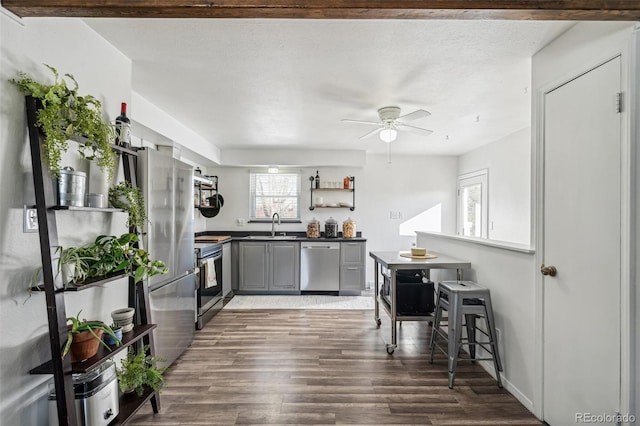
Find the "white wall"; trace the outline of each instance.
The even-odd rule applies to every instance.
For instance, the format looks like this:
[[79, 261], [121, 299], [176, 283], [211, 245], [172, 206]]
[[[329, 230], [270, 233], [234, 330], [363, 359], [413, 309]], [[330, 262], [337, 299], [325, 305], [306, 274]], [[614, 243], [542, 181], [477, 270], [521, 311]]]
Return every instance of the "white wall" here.
[[[535, 297], [534, 276], [536, 272], [533, 255], [505, 249], [486, 246], [441, 236], [419, 233], [417, 241], [420, 246], [425, 247], [430, 251], [443, 253], [471, 262], [471, 270], [463, 270], [463, 279], [480, 283], [490, 289], [496, 325], [500, 335], [499, 350], [504, 371], [503, 375], [505, 387], [529, 409], [533, 411], [533, 402], [535, 379], [535, 342], [534, 301]], [[436, 283], [444, 279], [455, 280], [455, 270], [433, 270], [430, 278]], [[492, 364], [489, 370], [493, 374]]]
[[[29, 375], [28, 371], [51, 357], [47, 335], [47, 321], [44, 294], [34, 294], [29, 300], [26, 287], [32, 272], [41, 263], [38, 234], [22, 234], [22, 205], [35, 203], [26, 128], [26, 116], [23, 95], [7, 81], [17, 76], [17, 71], [21, 70], [40, 80], [50, 79], [51, 75], [42, 63], [50, 64], [63, 73], [72, 73], [80, 85], [80, 92], [92, 94], [102, 101], [106, 118], [113, 120], [119, 113], [119, 102], [129, 102], [131, 90], [131, 64], [129, 60], [98, 36], [81, 21], [66, 19], [27, 19], [17, 22], [0, 11], [0, 91], [2, 95], [0, 125], [0, 264], [0, 386], [0, 423], [8, 425], [47, 425], [46, 382], [52, 378], [48, 375], [36, 376]], [[83, 291], [66, 297], [68, 314], [76, 314], [81, 308], [83, 317], [111, 322], [109, 312], [127, 304], [126, 280], [121, 280], [99, 289]], [[100, 212], [87, 215], [60, 213], [58, 217], [58, 231], [67, 237], [60, 241], [64, 244], [88, 242], [100, 232], [126, 232], [123, 214], [118, 214], [106, 219]], [[71, 164], [88, 171], [87, 163], [70, 154], [64, 158], [63, 165]]]
[[[439, 223], [441, 231], [452, 233], [455, 229], [455, 202], [456, 158], [440, 156], [392, 156], [392, 163], [387, 165], [387, 157], [383, 155], [367, 155], [365, 166], [361, 169], [347, 168], [300, 168], [302, 175], [302, 224], [277, 224], [277, 232], [306, 231], [306, 222], [314, 217], [320, 221], [323, 230], [325, 220], [331, 216], [339, 222], [351, 217], [356, 223], [356, 228], [367, 240], [367, 250], [408, 250], [415, 241], [415, 236], [402, 236], [399, 229], [402, 222], [439, 205], [442, 213]], [[249, 168], [220, 167], [206, 170], [206, 174], [216, 174], [219, 178], [219, 189], [226, 202], [217, 217], [205, 219], [196, 211], [196, 230], [225, 231], [269, 231], [272, 225], [261, 223], [248, 223], [239, 228], [237, 218], [248, 219], [249, 205]], [[353, 213], [347, 209], [321, 209], [309, 210], [310, 196], [308, 176], [314, 176], [317, 169], [322, 180], [341, 181], [344, 176], [355, 176], [356, 199]], [[372, 281], [372, 263], [367, 268], [367, 281]], [[401, 214], [403, 219], [391, 219], [391, 211]], [[323, 195], [326, 201], [333, 195]]]
[[531, 173], [531, 129], [527, 127], [492, 143], [486, 145], [458, 157], [458, 176], [485, 168], [489, 169], [488, 191], [489, 195], [488, 216], [489, 224], [488, 238], [492, 240], [529, 244], [531, 231], [530, 221]]
[[[637, 361], [640, 354], [640, 326], [638, 326], [640, 319], [640, 269], [637, 261], [640, 257], [640, 197], [638, 194], [640, 187], [640, 123], [636, 120], [632, 122], [631, 130], [635, 143], [632, 144], [631, 157], [635, 163], [634, 174], [633, 172], [634, 180], [631, 193], [635, 195], [635, 205], [631, 220], [633, 221], [635, 215], [635, 226], [631, 234], [631, 238], [635, 237], [635, 242], [631, 255], [631, 259], [637, 260], [631, 263], [632, 275], [635, 284], [631, 292], [630, 300], [635, 300], [635, 309], [631, 318], [631, 322], [635, 327], [635, 347], [632, 351], [632, 359], [636, 360], [632, 365], [631, 377], [635, 377], [635, 384], [631, 398], [632, 403], [631, 407], [631, 411], [638, 414], [640, 407], [640, 367]], [[635, 79], [631, 80], [632, 88], [632, 92], [636, 94], [635, 99], [631, 99], [630, 105], [631, 109], [630, 115], [637, 118], [640, 114], [640, 73], [635, 73]], [[640, 31], [636, 30], [632, 46], [633, 69], [640, 70]]]

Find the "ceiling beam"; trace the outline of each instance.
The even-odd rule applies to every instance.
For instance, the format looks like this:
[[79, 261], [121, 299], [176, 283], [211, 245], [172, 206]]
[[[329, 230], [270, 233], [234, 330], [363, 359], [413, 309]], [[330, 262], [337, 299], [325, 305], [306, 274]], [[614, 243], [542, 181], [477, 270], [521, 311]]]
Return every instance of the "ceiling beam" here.
[[640, 21], [640, 0], [420, 0], [202, 0], [108, 0], [104, 1], [86, 0], [2, 0], [2, 7], [21, 17], [94, 17], [127, 18], [285, 18], [308, 19], [494, 19], [517, 20], [567, 20]]

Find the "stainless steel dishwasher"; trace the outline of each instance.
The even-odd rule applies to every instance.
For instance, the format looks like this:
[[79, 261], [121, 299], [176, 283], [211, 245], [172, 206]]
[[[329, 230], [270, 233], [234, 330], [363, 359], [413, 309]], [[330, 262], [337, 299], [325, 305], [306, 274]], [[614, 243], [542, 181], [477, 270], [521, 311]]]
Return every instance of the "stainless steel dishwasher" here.
[[300, 291], [339, 291], [340, 244], [336, 242], [303, 242], [301, 245], [301, 256], [300, 260], [301, 264]]

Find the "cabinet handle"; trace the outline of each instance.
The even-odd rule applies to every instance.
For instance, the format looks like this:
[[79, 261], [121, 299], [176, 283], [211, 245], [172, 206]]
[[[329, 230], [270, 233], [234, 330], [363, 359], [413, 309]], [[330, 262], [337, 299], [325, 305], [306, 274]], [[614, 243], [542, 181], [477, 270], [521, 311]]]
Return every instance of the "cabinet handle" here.
[[357, 270], [360, 268], [356, 267], [348, 267], [345, 269], [350, 270]]

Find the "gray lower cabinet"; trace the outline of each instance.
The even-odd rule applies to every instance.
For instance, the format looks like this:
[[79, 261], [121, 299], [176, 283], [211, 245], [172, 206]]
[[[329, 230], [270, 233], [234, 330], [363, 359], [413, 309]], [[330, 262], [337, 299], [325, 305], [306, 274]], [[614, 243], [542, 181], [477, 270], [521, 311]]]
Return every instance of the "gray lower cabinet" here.
[[232, 263], [231, 246], [231, 242], [227, 242], [223, 244], [223, 252], [222, 275], [223, 278], [222, 283], [223, 293], [223, 297], [230, 297], [232, 292]]
[[339, 289], [341, 295], [360, 295], [362, 290], [365, 288], [366, 242], [362, 241], [356, 242], [341, 242], [341, 249], [340, 274], [340, 284]]
[[268, 292], [280, 293], [287, 292], [299, 292], [300, 247], [298, 242], [239, 242], [239, 292], [246, 293], [257, 292], [261, 293]]

